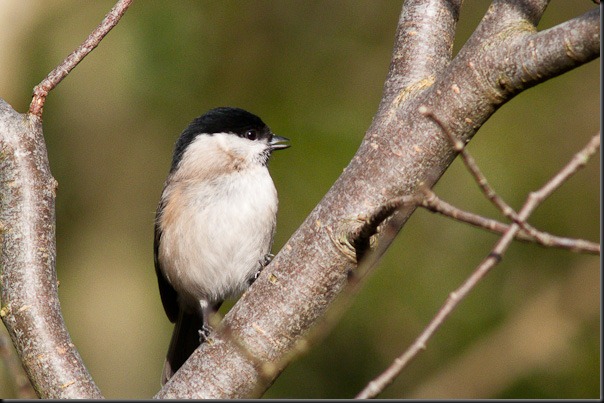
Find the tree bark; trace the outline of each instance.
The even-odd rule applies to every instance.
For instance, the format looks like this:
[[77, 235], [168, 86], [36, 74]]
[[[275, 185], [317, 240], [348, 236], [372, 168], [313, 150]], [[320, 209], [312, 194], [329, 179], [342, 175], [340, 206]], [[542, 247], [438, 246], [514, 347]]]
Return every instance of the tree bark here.
[[[479, 26], [454, 59], [452, 49], [461, 0], [407, 0], [404, 4], [397, 29], [393, 55], [381, 103], [359, 149], [338, 180], [261, 275], [225, 317], [208, 342], [203, 344], [155, 397], [184, 398], [247, 398], [261, 396], [291, 359], [305, 344], [305, 339], [357, 273], [359, 258], [372, 249], [383, 253], [416, 207], [409, 205], [384, 215], [384, 207], [399, 197], [414, 195], [422, 187], [433, 187], [456, 156], [449, 140], [436, 123], [419, 112], [426, 105], [457, 139], [467, 143], [496, 110], [520, 92], [599, 57], [600, 39], [600, 7], [546, 31], [537, 32], [537, 25], [549, 1], [525, 0], [494, 1]], [[21, 115], [0, 99], [0, 179], [1, 305], [0, 313], [40, 398], [100, 398], [101, 394], [88, 373], [65, 328], [58, 299], [55, 266], [55, 181], [50, 173], [40, 117], [48, 87], [39, 87], [29, 114]], [[388, 230], [391, 236], [382, 236]]]
[[55, 232], [55, 193], [57, 184], [50, 171], [42, 130], [41, 119], [29, 114], [19, 114], [0, 98], [0, 235], [2, 271], [0, 294], [1, 304], [0, 314], [18, 351], [25, 369], [38, 395], [42, 398], [98, 398], [102, 396], [91, 378], [69, 336], [60, 309], [55, 265], [56, 259]]
[[[304, 338], [312, 327], [317, 324], [346, 285], [357, 265], [358, 245], [371, 245], [368, 241], [350, 237], [390, 200], [417, 192], [420, 186], [433, 187], [455, 157], [451, 143], [434, 122], [420, 114], [420, 106], [425, 105], [443, 120], [456, 138], [467, 143], [485, 121], [503, 104], [522, 91], [599, 57], [599, 8], [544, 32], [537, 32], [536, 27], [547, 5], [548, 1], [495, 1], [474, 33], [456, 57], [451, 61], [452, 42], [460, 5], [459, 1], [435, 0], [429, 1], [405, 1], [397, 32], [393, 58], [379, 109], [358, 151], [335, 184], [248, 291], [228, 313], [212, 337], [212, 342], [203, 344], [155, 397], [162, 398], [225, 398], [258, 397], [268, 388], [296, 350], [304, 345]], [[397, 210], [394, 233], [401, 229], [415, 207], [410, 206]], [[386, 225], [376, 227], [382, 253], [394, 237], [379, 237]]]

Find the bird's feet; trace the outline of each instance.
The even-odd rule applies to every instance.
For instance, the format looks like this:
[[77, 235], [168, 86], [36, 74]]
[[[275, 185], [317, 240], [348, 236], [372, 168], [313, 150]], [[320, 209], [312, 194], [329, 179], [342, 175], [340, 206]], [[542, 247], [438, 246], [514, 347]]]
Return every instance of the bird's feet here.
[[205, 343], [203, 342], [209, 341], [209, 336], [212, 331], [212, 328], [207, 325], [204, 324], [201, 329], [198, 330], [200, 344]]
[[260, 260], [260, 264], [262, 268], [266, 267], [273, 259], [275, 256], [274, 254], [268, 253]]
[[259, 268], [257, 272], [248, 280], [248, 285], [250, 285], [257, 279], [264, 268], [271, 262], [274, 257], [274, 255], [270, 253], [267, 253], [263, 258], [259, 260]]

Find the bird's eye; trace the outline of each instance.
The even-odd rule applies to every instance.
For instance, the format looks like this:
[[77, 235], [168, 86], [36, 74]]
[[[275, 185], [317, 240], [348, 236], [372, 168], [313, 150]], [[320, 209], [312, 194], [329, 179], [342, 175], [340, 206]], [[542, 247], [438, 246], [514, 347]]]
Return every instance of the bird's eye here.
[[250, 140], [256, 140], [257, 138], [257, 134], [256, 130], [250, 129], [251, 130], [247, 130], [245, 134], [245, 138], [249, 139]]

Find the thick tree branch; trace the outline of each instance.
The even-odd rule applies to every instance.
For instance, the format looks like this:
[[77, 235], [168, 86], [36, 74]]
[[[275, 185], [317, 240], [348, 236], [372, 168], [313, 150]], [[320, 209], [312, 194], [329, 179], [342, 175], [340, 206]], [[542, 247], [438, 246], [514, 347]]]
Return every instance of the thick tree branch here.
[[42, 130], [42, 113], [45, 100], [49, 92], [88, 54], [97, 46], [104, 37], [118, 22], [133, 0], [120, 0], [87, 39], [39, 84], [35, 87], [29, 113], [22, 116], [0, 98], [0, 231], [2, 275], [0, 281], [1, 316], [37, 394], [42, 398], [102, 398], [101, 394], [84, 365], [80, 356], [69, 336], [61, 313], [57, 290], [55, 232], [55, 192], [57, 184], [50, 172], [47, 153]]
[[22, 360], [23, 365], [38, 395], [43, 398], [100, 398], [101, 394], [88, 373], [68, 334], [60, 309], [55, 268], [55, 192], [57, 184], [50, 172], [40, 119], [34, 116], [17, 114], [5, 101], [0, 99], [0, 213], [0, 232], [2, 269], [1, 284], [1, 304], [0, 315]]
[[518, 91], [538, 84], [548, 79], [559, 75], [577, 66], [593, 60], [600, 55], [600, 31], [599, 27], [600, 13], [600, 8], [595, 8], [580, 16], [547, 30], [535, 34], [525, 38], [514, 46], [511, 50], [510, 66], [506, 70], [506, 76], [501, 78], [500, 85], [505, 86], [510, 86]]
[[[542, 12], [541, 8], [528, 2], [518, 1], [514, 2], [495, 2], [476, 31], [464, 46], [456, 59], [459, 64], [450, 70], [455, 73], [459, 73], [459, 69], [469, 69], [474, 77], [467, 77], [477, 89], [490, 95], [490, 103], [497, 107], [520, 92], [548, 80], [596, 58], [600, 56], [600, 31], [599, 26], [600, 8], [595, 8], [582, 15], [543, 32], [536, 32], [536, 24]], [[520, 19], [521, 11], [531, 10], [529, 19]], [[461, 91], [465, 86], [463, 82], [456, 82]], [[531, 5], [511, 7], [518, 3]]]
[[[499, 13], [498, 19], [484, 18], [481, 31], [474, 36], [455, 59], [441, 71], [441, 62], [420, 69], [437, 73], [432, 85], [409, 87], [416, 79], [413, 69], [406, 69], [401, 56], [412, 42], [405, 33], [410, 29], [399, 26], [391, 70], [384, 88], [384, 100], [358, 151], [335, 184], [248, 291], [229, 312], [211, 337], [213, 343], [204, 343], [156, 396], [166, 398], [192, 397], [199, 398], [259, 397], [286, 364], [288, 354], [304, 339], [345, 287], [350, 273], [356, 270], [356, 261], [334, 243], [334, 234], [353, 234], [363, 223], [357, 218], [367, 217], [393, 199], [416, 194], [420, 187], [433, 187], [455, 156], [449, 141], [436, 124], [419, 113], [420, 105], [429, 105], [447, 123], [455, 137], [467, 142], [501, 104], [513, 98], [522, 88], [510, 90], [501, 86], [498, 78], [519, 61], [507, 58], [518, 44], [536, 31], [534, 27], [547, 3], [527, 1], [510, 2], [520, 7]], [[542, 64], [543, 81], [599, 56], [599, 36], [578, 33], [587, 50], [586, 58], [566, 64], [560, 70]], [[449, 57], [442, 40], [433, 38], [423, 45], [432, 56], [441, 61]], [[396, 220], [386, 219], [385, 223], [394, 222], [393, 234], [398, 232], [416, 206], [410, 205], [399, 208]], [[451, 11], [431, 20], [436, 31], [447, 32], [455, 19]], [[419, 6], [418, 2], [405, 2], [399, 24], [404, 23], [406, 13]], [[518, 11], [534, 4], [538, 5], [527, 12], [523, 23], [518, 23]], [[380, 253], [388, 247], [393, 237], [380, 237]], [[597, 30], [598, 23], [593, 20], [585, 30]], [[379, 237], [389, 224], [377, 227]], [[518, 232], [510, 227], [509, 235]], [[360, 230], [358, 235], [365, 236], [367, 232]]]
[[537, 26], [551, 0], [494, 0], [489, 8], [481, 25], [477, 31], [484, 27], [485, 33], [489, 31], [494, 32], [501, 31], [504, 26], [516, 26], [525, 24], [529, 24], [533, 27]]
[[[451, 60], [456, 27], [462, 0], [407, 0], [400, 16], [395, 38], [393, 55], [387, 79], [385, 83], [382, 101], [386, 113], [392, 101], [398, 97], [398, 103], [407, 95], [415, 94], [418, 89], [430, 86], [436, 78], [437, 74], [441, 72]], [[401, 93], [401, 88], [407, 90]]]

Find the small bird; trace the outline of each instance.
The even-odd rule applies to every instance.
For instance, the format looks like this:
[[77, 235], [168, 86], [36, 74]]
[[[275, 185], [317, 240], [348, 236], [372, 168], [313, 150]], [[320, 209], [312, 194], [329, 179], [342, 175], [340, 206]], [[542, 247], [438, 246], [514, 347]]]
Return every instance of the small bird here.
[[288, 148], [289, 139], [275, 135], [259, 117], [242, 109], [230, 107], [221, 107], [210, 110], [196, 119], [182, 132], [175, 145], [171, 166], [156, 213], [154, 247], [154, 261], [162, 303], [169, 320], [175, 324], [162, 375], [162, 386], [175, 373], [207, 336], [209, 329], [209, 316], [215, 313], [225, 299], [234, 298], [246, 290], [262, 268], [270, 261], [278, 204], [277, 192], [267, 167], [272, 151]]

